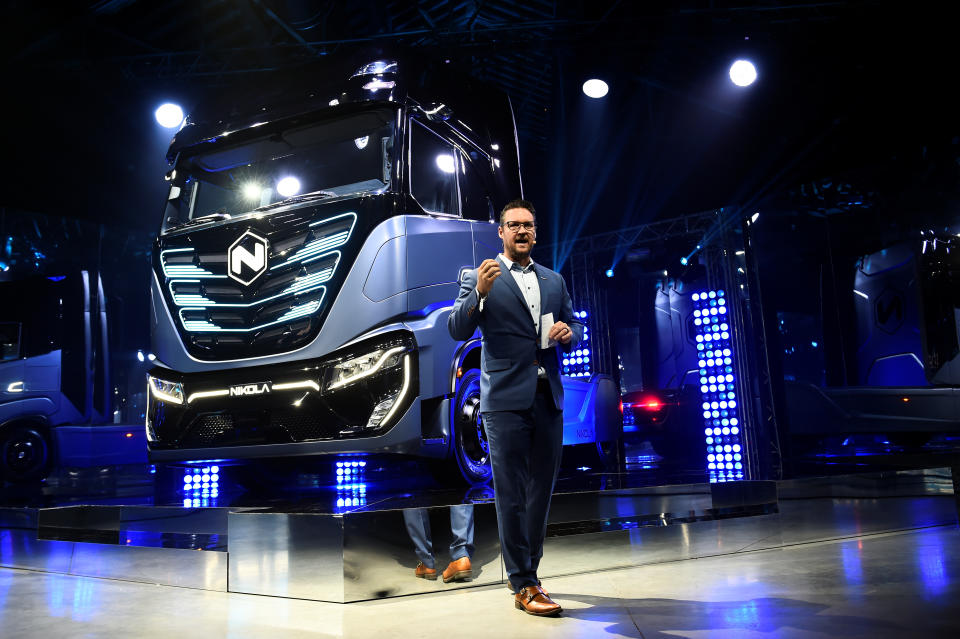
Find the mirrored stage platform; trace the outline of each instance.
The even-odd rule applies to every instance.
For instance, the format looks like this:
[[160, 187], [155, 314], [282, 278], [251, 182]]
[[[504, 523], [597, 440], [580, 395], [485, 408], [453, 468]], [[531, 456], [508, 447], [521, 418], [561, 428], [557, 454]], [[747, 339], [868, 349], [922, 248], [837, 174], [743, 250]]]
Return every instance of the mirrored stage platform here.
[[[338, 462], [335, 482], [310, 484], [284, 500], [259, 496], [253, 491], [230, 497], [218, 481], [231, 470], [214, 467], [175, 469], [173, 478], [154, 475], [153, 483], [136, 473], [103, 478], [103, 492], [80, 498], [69, 491], [70, 477], [60, 477], [45, 494], [10, 495], [0, 511], [0, 566], [220, 591], [337, 602], [349, 602], [506, 582], [500, 555], [492, 493], [489, 487], [458, 491], [428, 490], [397, 478], [381, 477], [371, 482], [361, 460]], [[630, 566], [727, 554], [899, 530], [958, 524], [954, 469], [946, 467], [779, 481], [748, 481], [720, 484], [691, 482], [652, 487], [635, 473], [592, 473], [560, 484], [554, 497], [540, 577], [545, 578]], [[413, 576], [418, 560], [412, 535], [430, 539], [438, 573], [448, 564], [455, 528], [462, 530], [466, 520], [472, 525], [472, 575], [465, 581], [426, 580]], [[183, 486], [164, 499], [148, 488], [174, 480]]]

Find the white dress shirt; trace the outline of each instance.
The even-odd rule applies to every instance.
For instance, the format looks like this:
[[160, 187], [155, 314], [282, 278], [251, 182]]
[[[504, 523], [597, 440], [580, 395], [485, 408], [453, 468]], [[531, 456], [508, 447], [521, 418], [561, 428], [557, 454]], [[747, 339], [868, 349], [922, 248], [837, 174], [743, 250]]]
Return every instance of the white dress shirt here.
[[[502, 253], [498, 256], [502, 261], [517, 284], [523, 296], [534, 323], [536, 332], [539, 338], [541, 326], [541, 304], [539, 283], [532, 258], [525, 268], [513, 262]], [[480, 296], [478, 291], [479, 303], [479, 311], [483, 312], [485, 298]], [[538, 369], [538, 376], [542, 378], [546, 375], [545, 370], [541, 365]]]

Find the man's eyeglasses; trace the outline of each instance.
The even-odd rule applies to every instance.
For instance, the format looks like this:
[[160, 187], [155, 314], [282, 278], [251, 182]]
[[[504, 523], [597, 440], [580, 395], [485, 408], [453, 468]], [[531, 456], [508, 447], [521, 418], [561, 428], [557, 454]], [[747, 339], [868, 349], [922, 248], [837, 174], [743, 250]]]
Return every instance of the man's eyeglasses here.
[[528, 222], [508, 221], [502, 225], [513, 232], [517, 232], [521, 227], [525, 230], [531, 232], [535, 230], [536, 226], [534, 222]]

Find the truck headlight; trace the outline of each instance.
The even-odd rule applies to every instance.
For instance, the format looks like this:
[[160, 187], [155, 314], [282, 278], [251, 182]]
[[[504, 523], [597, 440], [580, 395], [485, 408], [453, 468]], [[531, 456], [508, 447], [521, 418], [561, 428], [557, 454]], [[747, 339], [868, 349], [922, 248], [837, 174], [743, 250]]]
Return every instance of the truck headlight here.
[[178, 404], [184, 404], [184, 396], [181, 382], [174, 382], [151, 376], [148, 376], [148, 387], [152, 396], [158, 400]]
[[385, 346], [362, 355], [341, 361], [328, 367], [324, 374], [323, 390], [330, 391], [349, 386], [381, 371], [393, 368], [402, 363], [404, 353], [409, 350], [406, 346]]
[[377, 429], [381, 424], [388, 423], [399, 405], [403, 402], [411, 383], [410, 359], [410, 355], [402, 355], [404, 366], [404, 371], [403, 384], [399, 392], [392, 394], [377, 404], [369, 417], [366, 429]]

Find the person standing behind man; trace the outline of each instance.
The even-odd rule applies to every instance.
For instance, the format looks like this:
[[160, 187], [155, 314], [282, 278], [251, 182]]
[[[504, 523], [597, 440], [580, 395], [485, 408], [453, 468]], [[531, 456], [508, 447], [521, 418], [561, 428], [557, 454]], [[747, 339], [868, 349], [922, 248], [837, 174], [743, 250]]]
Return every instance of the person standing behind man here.
[[448, 319], [448, 329], [454, 340], [468, 340], [479, 327], [482, 337], [480, 395], [480, 408], [490, 450], [501, 550], [517, 608], [538, 616], [555, 615], [563, 610], [540, 585], [537, 572], [543, 549], [549, 506], [560, 463], [563, 435], [563, 394], [556, 344], [568, 353], [580, 342], [584, 326], [574, 318], [571, 299], [561, 275], [532, 261], [531, 254], [536, 235], [535, 209], [529, 201], [519, 199], [509, 202], [501, 212], [498, 232], [503, 244], [503, 253], [463, 275], [458, 298]]

